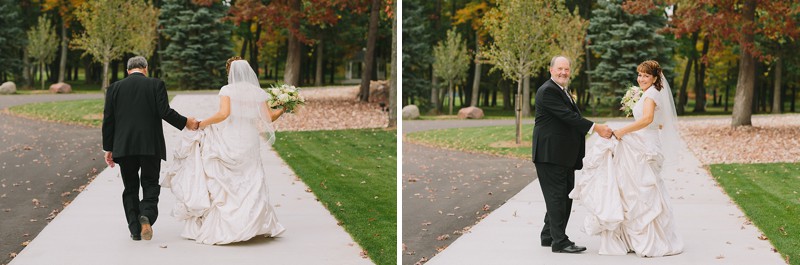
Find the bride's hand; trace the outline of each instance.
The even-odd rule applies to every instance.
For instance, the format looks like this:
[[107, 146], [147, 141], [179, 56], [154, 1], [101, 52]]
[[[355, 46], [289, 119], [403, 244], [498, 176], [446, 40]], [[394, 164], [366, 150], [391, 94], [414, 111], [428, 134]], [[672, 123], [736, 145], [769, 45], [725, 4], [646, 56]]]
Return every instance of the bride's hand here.
[[617, 140], [621, 140], [623, 135], [621, 132], [617, 131], [612, 131], [612, 136], [616, 138]]

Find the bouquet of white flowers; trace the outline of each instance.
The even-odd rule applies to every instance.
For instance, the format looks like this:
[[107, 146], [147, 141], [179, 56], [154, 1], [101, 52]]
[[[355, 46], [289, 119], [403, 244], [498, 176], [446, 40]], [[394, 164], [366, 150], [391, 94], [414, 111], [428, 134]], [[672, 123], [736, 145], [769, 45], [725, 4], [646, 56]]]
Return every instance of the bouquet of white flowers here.
[[266, 90], [266, 91], [269, 96], [267, 102], [271, 108], [280, 107], [286, 107], [286, 112], [290, 113], [294, 111], [296, 107], [305, 103], [305, 99], [299, 94], [299, 89], [294, 86], [285, 84], [278, 85], [274, 85]]
[[626, 92], [621, 101], [622, 106], [620, 109], [625, 113], [627, 117], [631, 115], [633, 106], [638, 102], [641, 97], [643, 93], [641, 89], [637, 86], [631, 86]]

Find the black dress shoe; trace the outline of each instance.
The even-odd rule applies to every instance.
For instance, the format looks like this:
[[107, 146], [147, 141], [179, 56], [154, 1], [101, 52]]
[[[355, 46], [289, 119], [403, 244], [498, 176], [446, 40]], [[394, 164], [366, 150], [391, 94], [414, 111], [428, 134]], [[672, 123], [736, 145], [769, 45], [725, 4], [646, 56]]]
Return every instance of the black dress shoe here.
[[139, 241], [141, 240], [141, 236], [139, 235], [132, 235], [134, 234], [130, 235], [131, 239], [135, 241]]
[[541, 246], [544, 247], [551, 247], [552, 243], [552, 240], [542, 240], [541, 242]]
[[578, 253], [582, 252], [586, 250], [586, 247], [574, 245], [575, 244], [571, 245], [570, 245], [560, 250], [553, 250], [554, 253]]

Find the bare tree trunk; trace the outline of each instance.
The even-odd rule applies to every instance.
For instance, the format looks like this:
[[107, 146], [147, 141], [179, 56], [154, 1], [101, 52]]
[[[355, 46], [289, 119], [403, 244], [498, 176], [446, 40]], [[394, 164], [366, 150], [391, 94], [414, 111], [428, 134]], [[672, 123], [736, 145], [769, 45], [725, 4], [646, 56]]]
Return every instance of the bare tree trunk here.
[[[284, 75], [284, 83], [290, 85], [299, 86], [302, 55], [302, 44], [294, 34], [290, 33], [288, 37], [288, 51]], [[300, 12], [300, 0], [290, 0], [290, 7], [293, 12]], [[299, 30], [299, 22], [291, 22], [291, 28]]]
[[103, 91], [106, 91], [109, 85], [109, 67], [110, 61], [104, 61], [103, 64], [102, 83], [101, 87]]
[[530, 77], [526, 75], [523, 79], [522, 97], [522, 103], [521, 107], [522, 111], [522, 117], [530, 117], [531, 115], [530, 100], [531, 96], [530, 89]]
[[[740, 65], [732, 116], [732, 126], [752, 126], [751, 118], [752, 114], [753, 94], [755, 79], [755, 58], [747, 50], [742, 48], [740, 56]], [[753, 22], [755, 18], [755, 14], [756, 0], [748, 0], [744, 2], [743, 13], [743, 19], [749, 22]], [[744, 36], [740, 41], [740, 47], [746, 47], [745, 43], [752, 43], [754, 39], [753, 32], [743, 32]]]
[[67, 32], [65, 23], [62, 23], [61, 27], [62, 35], [61, 48], [61, 52], [59, 68], [58, 83], [64, 82], [65, 76], [67, 57], [68, 49], [67, 45], [68, 43]]
[[454, 99], [454, 95], [453, 90], [454, 90], [453, 86], [453, 82], [451, 79], [449, 82], [448, 80], [449, 102], [449, 115], [453, 115], [453, 106], [455, 101]]
[[777, 114], [781, 113], [783, 108], [783, 104], [781, 99], [782, 97], [781, 81], [782, 75], [782, 62], [780, 58], [776, 58], [775, 64], [775, 71], [773, 97], [773, 102], [772, 113]]
[[[692, 67], [694, 64], [695, 56], [693, 51], [687, 59], [687, 62], [684, 73], [682, 83], [679, 94], [678, 103], [676, 107], [676, 111], [678, 115], [683, 115], [685, 112], [685, 107], [687, 103], [688, 99], [688, 84]], [[692, 41], [692, 47], [696, 46], [698, 36], [698, 32], [694, 32], [691, 39]]]
[[371, 10], [368, 34], [367, 50], [365, 56], [365, 68], [362, 74], [359, 97], [360, 100], [365, 102], [369, 100], [369, 94], [370, 82], [374, 69], [375, 49], [377, 37], [377, 28], [378, 28], [381, 0], [372, 0]]
[[392, 19], [392, 36], [391, 67], [391, 76], [389, 96], [388, 128], [397, 128], [397, 83], [397, 37], [397, 12], [396, 14], [397, 4], [395, 0], [392, 5], [392, 13], [395, 14]]
[[432, 77], [431, 98], [431, 104], [433, 104], [433, 109], [431, 110], [431, 114], [439, 114], [442, 109], [441, 101], [439, 96], [438, 79], [434, 76]]
[[480, 50], [479, 34], [477, 30], [475, 33], [476, 40], [475, 38], [476, 45], [475, 60], [475, 71], [474, 73], [473, 84], [471, 102], [471, 106], [478, 107], [479, 91], [480, 87], [480, 83], [482, 71], [481, 72], [482, 65], [479, 58]]
[[45, 64], [43, 61], [39, 63], [40, 67], [40, 77], [41, 89], [44, 90], [45, 82]]
[[324, 68], [323, 53], [324, 43], [321, 37], [316, 47], [317, 51], [315, 80], [315, 86], [322, 86], [323, 84], [323, 66]]
[[[696, 95], [695, 106], [693, 112], [697, 113], [706, 111], [705, 107], [706, 103], [705, 75], [706, 69], [706, 64], [702, 62], [702, 60], [698, 59], [694, 62], [698, 65], [694, 68], [696, 69], [695, 90]], [[703, 58], [707, 55], [710, 43], [709, 42], [709, 38], [706, 36], [703, 41], [703, 49], [700, 57], [698, 58]]]
[[23, 78], [22, 87], [29, 88], [33, 87], [33, 79], [31, 63], [28, 55], [29, 53], [27, 48], [23, 48], [23, 74], [22, 72]]
[[522, 111], [521, 107], [522, 103], [522, 90], [525, 77], [524, 76], [518, 80], [517, 93], [515, 97], [515, 106], [516, 104], [515, 113], [516, 135], [515, 140], [517, 145], [521, 144], [521, 121]]
[[250, 42], [250, 57], [249, 64], [256, 74], [257, 78], [259, 71], [259, 52], [258, 41], [260, 37], [262, 25], [260, 23], [256, 23], [256, 32]]

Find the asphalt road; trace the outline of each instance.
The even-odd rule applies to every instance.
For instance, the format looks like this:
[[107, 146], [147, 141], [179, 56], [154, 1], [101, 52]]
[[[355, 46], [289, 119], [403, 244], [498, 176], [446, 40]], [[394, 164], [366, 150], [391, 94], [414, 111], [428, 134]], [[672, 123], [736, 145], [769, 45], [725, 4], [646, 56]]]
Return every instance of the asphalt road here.
[[[0, 96], [0, 174], [0, 264], [6, 264], [12, 259], [13, 253], [18, 253], [24, 248], [23, 243], [32, 240], [63, 207], [76, 197], [78, 193], [104, 166], [102, 159], [101, 133], [99, 129], [87, 127], [40, 121], [17, 117], [6, 113], [5, 108], [16, 105], [39, 102], [83, 99], [90, 98], [101, 98], [102, 94], [79, 94], [57, 95], [8, 95]], [[120, 198], [108, 198], [114, 200]]]
[[[403, 216], [402, 238], [404, 246], [402, 261], [402, 265], [411, 265], [431, 258], [446, 247], [492, 211], [500, 206], [534, 180], [536, 176], [534, 166], [530, 161], [434, 148], [403, 142], [402, 208]], [[427, 130], [460, 127], [476, 127], [514, 124], [514, 120], [447, 120], [443, 121], [403, 121], [403, 133]], [[524, 122], [531, 123], [532, 119]]]

